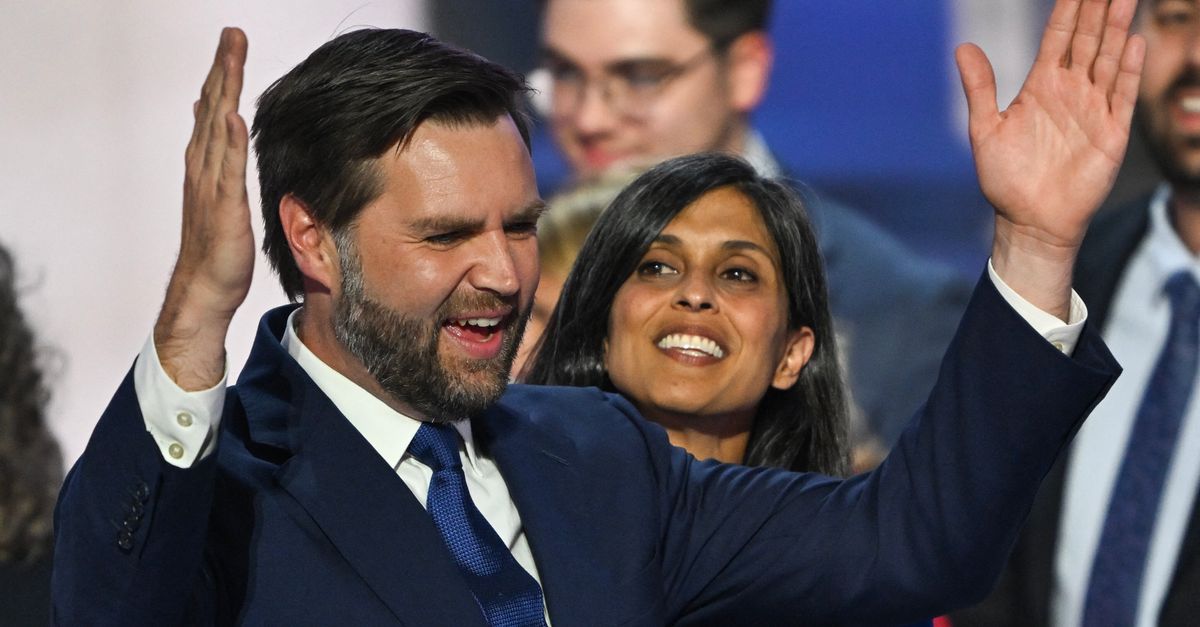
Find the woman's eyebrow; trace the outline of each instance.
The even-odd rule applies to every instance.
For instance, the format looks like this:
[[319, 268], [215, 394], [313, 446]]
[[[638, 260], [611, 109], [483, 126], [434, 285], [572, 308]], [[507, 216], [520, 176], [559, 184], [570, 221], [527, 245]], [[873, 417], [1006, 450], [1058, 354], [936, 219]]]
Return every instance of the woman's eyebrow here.
[[762, 246], [754, 242], [745, 240], [731, 240], [723, 243], [722, 248], [727, 250], [742, 251], [757, 251], [769, 257], [771, 256], [770, 252]]

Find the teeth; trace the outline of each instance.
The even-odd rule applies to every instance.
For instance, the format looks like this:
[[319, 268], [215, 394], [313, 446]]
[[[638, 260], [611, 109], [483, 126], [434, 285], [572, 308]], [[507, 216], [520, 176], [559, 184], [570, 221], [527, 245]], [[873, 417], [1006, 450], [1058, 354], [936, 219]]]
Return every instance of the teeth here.
[[658, 342], [657, 346], [662, 349], [669, 349], [673, 348], [688, 351], [688, 350], [701, 352], [719, 359], [724, 358], [724, 352], [713, 340], [701, 336], [680, 334], [672, 334], [663, 338]]
[[1200, 113], [1200, 97], [1194, 96], [1180, 99], [1180, 106], [1186, 113]]
[[462, 327], [469, 326], [484, 327], [494, 327], [498, 325], [503, 318], [472, 318], [470, 319], [457, 319], [452, 322]]

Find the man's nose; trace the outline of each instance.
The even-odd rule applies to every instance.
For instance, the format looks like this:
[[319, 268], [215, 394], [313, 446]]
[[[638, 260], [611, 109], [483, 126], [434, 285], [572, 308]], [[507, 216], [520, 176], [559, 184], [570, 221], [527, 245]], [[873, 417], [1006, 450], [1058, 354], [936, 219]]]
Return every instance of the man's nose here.
[[1187, 41], [1187, 58], [1193, 72], [1200, 67], [1200, 28], [1194, 24], [1190, 30]]
[[517, 269], [517, 261], [515, 257], [519, 252], [513, 249], [506, 234], [501, 232], [483, 235], [480, 239], [480, 246], [469, 276], [470, 283], [477, 289], [494, 293], [499, 296], [511, 296], [520, 290], [520, 281]]
[[607, 86], [603, 81], [589, 81], [582, 89], [573, 116], [573, 123], [579, 133], [586, 135], [599, 135], [609, 130], [617, 123], [617, 115], [611, 104]]

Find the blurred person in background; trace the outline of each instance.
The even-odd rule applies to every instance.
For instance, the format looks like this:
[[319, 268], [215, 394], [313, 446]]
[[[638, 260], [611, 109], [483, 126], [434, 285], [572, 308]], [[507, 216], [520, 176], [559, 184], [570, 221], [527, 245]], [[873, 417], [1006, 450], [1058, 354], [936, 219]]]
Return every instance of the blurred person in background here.
[[1125, 372], [1079, 433], [1066, 460], [1061, 460], [1046, 482], [1000, 584], [984, 604], [953, 617], [957, 627], [1135, 625], [1139, 627], [1197, 625], [1200, 610], [1200, 410], [1193, 391], [1197, 386], [1197, 337], [1200, 332], [1200, 169], [1200, 7], [1195, 0], [1148, 0], [1141, 3], [1135, 27], [1148, 42], [1136, 120], [1165, 180], [1151, 195], [1097, 215], [1084, 241], [1075, 273], [1075, 285]]
[[[794, 176], [775, 160], [766, 140], [750, 125], [750, 116], [767, 89], [773, 57], [767, 26], [771, 5], [768, 0], [541, 0], [542, 79], [548, 84], [547, 116], [556, 141], [578, 178], [587, 179], [619, 164], [704, 151], [722, 151], [740, 155], [767, 177]], [[952, 270], [918, 256], [850, 208], [832, 203], [809, 190], [807, 205], [825, 263], [835, 327], [845, 353], [847, 374], [854, 404], [863, 410], [872, 431], [889, 446], [932, 386], [942, 356], [969, 295], [969, 285]]]
[[558, 300], [564, 283], [589, 233], [601, 214], [624, 187], [634, 179], [644, 168], [618, 168], [610, 171], [595, 179], [581, 182], [564, 191], [558, 193], [547, 200], [548, 210], [538, 222], [538, 248], [541, 273], [532, 309], [519, 350], [511, 371], [514, 379], [520, 380], [522, 371], [542, 335]]
[[0, 623], [7, 626], [44, 625], [49, 623], [52, 532], [52, 515], [59, 485], [62, 479], [62, 461], [57, 444], [45, 424], [44, 413], [48, 395], [38, 361], [34, 337], [18, 305], [14, 261], [7, 249], [0, 245], [0, 406]]

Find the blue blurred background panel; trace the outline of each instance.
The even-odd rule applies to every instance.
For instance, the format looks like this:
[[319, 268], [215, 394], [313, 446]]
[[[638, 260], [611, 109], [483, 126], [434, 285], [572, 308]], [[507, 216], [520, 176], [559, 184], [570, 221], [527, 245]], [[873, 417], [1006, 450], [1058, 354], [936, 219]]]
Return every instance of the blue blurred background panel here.
[[778, 1], [772, 31], [776, 44], [776, 67], [768, 97], [755, 119], [784, 163], [802, 180], [827, 195], [852, 204], [914, 248], [975, 274], [984, 260], [991, 212], [978, 190], [969, 149], [961, 134], [953, 63], [951, 13], [946, 3], [926, 0], [810, 2]]

